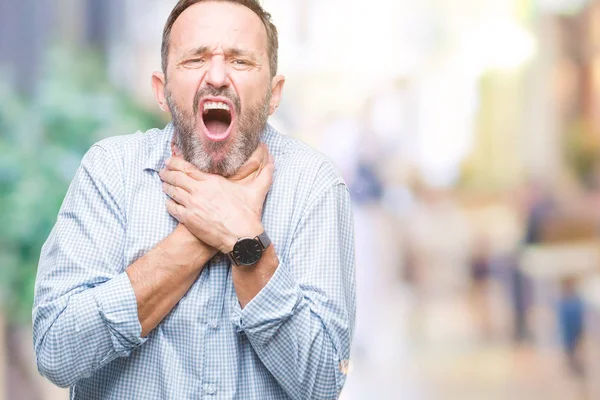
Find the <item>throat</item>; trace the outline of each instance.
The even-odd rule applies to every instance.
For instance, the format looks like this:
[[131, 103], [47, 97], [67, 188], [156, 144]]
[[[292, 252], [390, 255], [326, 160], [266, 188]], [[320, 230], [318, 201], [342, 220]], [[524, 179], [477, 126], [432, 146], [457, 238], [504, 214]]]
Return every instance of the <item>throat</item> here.
[[232, 122], [232, 116], [228, 110], [222, 109], [214, 109], [205, 111], [202, 118], [207, 131], [207, 135], [215, 139], [220, 140], [224, 139], [227, 135], [227, 133], [231, 126]]
[[229, 128], [230, 124], [224, 121], [213, 119], [215, 120], [211, 120], [205, 121], [205, 125], [207, 129], [210, 133], [214, 135], [219, 136], [223, 135], [227, 130]]

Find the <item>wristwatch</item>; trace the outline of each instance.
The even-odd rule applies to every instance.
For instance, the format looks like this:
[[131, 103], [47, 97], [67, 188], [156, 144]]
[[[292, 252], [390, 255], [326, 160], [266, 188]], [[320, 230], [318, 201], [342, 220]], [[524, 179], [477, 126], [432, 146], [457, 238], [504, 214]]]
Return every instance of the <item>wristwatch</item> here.
[[233, 249], [228, 255], [233, 265], [239, 266], [241, 265], [248, 266], [256, 264], [261, 258], [264, 251], [271, 245], [271, 241], [265, 231], [262, 234], [254, 238], [242, 238], [237, 241]]

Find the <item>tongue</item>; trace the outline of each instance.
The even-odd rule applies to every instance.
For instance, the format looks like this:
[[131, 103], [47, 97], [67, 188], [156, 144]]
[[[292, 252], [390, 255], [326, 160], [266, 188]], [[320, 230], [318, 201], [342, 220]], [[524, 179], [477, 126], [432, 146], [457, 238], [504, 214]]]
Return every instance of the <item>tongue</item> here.
[[222, 121], [216, 120], [205, 121], [205, 125], [210, 134], [216, 136], [223, 136], [229, 127], [229, 124], [226, 123]]

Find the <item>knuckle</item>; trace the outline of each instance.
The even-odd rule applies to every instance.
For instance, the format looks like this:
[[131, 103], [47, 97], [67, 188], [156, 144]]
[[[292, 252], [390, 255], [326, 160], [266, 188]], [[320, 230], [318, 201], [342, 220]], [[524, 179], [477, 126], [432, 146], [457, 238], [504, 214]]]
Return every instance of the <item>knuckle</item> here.
[[189, 212], [184, 208], [182, 206], [178, 205], [179, 212], [178, 210], [178, 212], [180, 216], [183, 220], [187, 220], [189, 216]]
[[180, 205], [177, 206], [178, 210], [178, 220], [183, 223], [187, 223], [189, 220], [189, 211], [184, 207]]
[[166, 170], [159, 174], [162, 182], [167, 182], [169, 178], [169, 174], [168, 170]]
[[177, 217], [177, 211], [174, 205], [176, 204], [171, 200], [168, 200], [166, 205], [168, 213], [174, 216], [175, 217]]
[[198, 196], [200, 192], [200, 186], [195, 184], [190, 187], [190, 194], [195, 197], [196, 196]]

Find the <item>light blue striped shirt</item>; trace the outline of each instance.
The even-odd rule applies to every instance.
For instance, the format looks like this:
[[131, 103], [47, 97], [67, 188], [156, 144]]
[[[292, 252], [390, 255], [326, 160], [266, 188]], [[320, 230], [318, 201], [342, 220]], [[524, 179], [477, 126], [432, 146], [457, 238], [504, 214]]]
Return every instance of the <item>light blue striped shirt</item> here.
[[271, 280], [242, 311], [235, 294], [229, 261], [223, 256], [213, 258], [188, 292], [162, 322], [147, 338], [142, 338], [135, 295], [125, 269], [173, 231], [178, 222], [167, 213], [159, 173], [170, 154], [173, 129], [171, 124], [164, 129], [108, 138], [91, 147], [84, 157], [67, 193], [54, 227], [42, 250], [36, 283], [33, 315], [34, 343], [39, 371], [57, 385], [70, 388], [73, 399], [336, 399], [345, 381], [355, 314], [354, 235], [350, 200], [347, 187], [329, 160], [297, 140], [283, 136], [268, 125], [262, 137], [275, 158], [274, 182], [265, 202], [263, 224], [274, 245], [280, 264]]

